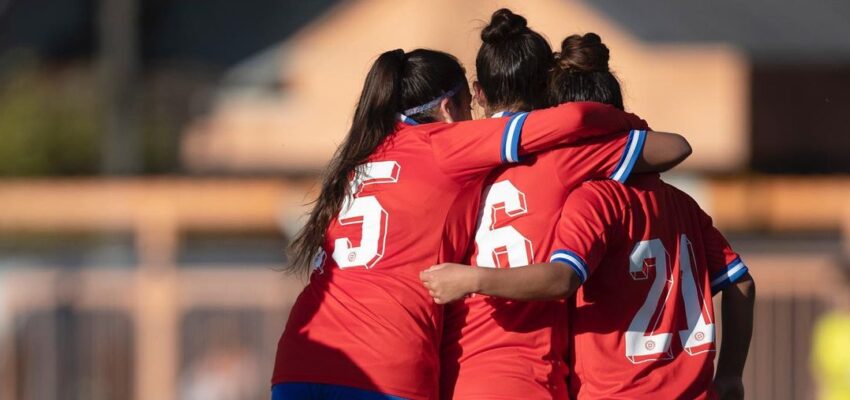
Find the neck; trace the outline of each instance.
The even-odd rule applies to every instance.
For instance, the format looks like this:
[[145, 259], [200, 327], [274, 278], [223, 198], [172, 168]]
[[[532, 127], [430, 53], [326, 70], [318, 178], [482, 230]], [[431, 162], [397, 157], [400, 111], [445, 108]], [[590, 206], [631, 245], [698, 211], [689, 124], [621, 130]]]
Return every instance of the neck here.
[[499, 105], [491, 107], [485, 107], [485, 111], [486, 115], [491, 116], [496, 113], [501, 112], [509, 112], [530, 111], [532, 107], [527, 107], [517, 104], [519, 105], [511, 105], [507, 106]]

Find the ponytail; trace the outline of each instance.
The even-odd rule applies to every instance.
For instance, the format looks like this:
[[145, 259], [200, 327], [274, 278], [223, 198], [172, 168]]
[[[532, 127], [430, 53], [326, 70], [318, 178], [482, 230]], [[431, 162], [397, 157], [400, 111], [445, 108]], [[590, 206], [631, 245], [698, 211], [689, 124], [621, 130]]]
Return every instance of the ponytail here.
[[[424, 104], [449, 92], [459, 84], [466, 84], [465, 74], [457, 59], [448, 54], [436, 51], [419, 49], [406, 54], [401, 48], [381, 54], [373, 64], [368, 73], [356, 107], [351, 127], [346, 137], [335, 153], [323, 175], [321, 193], [309, 215], [307, 223], [290, 244], [288, 251], [289, 261], [287, 271], [298, 274], [310, 273], [312, 262], [324, 242], [325, 234], [329, 226], [338, 213], [345, 197], [351, 196], [349, 182], [353, 177], [356, 167], [366, 162], [371, 154], [395, 131], [396, 115], [404, 110]], [[424, 110], [411, 116], [421, 122], [432, 122], [434, 110]]]
[[349, 180], [356, 167], [366, 161], [372, 153], [394, 129], [395, 121], [395, 114], [399, 108], [401, 93], [401, 79], [405, 55], [403, 50], [398, 49], [382, 53], [373, 64], [367, 75], [360, 97], [355, 109], [352, 125], [343, 143], [338, 147], [323, 176], [321, 194], [317, 200], [306, 224], [289, 246], [289, 271], [300, 274], [309, 272], [312, 262], [324, 240], [325, 231], [338, 212], [344, 198], [349, 195]]

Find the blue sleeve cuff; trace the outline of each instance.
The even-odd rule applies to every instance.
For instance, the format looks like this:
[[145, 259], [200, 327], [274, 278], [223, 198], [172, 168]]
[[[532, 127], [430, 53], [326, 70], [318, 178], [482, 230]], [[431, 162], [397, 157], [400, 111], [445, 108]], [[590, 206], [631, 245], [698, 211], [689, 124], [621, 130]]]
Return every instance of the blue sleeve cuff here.
[[623, 183], [628, 179], [637, 160], [641, 155], [646, 137], [647, 132], [644, 130], [631, 130], [626, 144], [625, 149], [621, 158], [610, 177], [610, 179]]
[[567, 250], [555, 250], [550, 257], [550, 262], [557, 262], [566, 264], [572, 268], [576, 273], [581, 283], [584, 283], [588, 277], [587, 266], [586, 262], [582, 258], [582, 257], [575, 253]]
[[748, 273], [748, 269], [740, 257], [736, 257], [732, 262], [727, 265], [725, 269], [717, 273], [711, 277], [711, 288], [713, 296], [744, 276]]
[[509, 119], [504, 129], [501, 147], [501, 159], [503, 163], [515, 163], [519, 162], [519, 157], [518, 153], [521, 136], [522, 128], [529, 113], [527, 112], [522, 112], [514, 115]]

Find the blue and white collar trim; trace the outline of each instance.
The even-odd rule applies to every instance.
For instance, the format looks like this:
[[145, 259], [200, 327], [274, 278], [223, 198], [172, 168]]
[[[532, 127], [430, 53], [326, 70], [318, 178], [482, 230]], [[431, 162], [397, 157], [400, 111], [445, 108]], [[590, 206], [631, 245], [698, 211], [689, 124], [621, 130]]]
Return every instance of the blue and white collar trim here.
[[500, 111], [495, 113], [490, 117], [493, 118], [497, 118], [513, 116], [513, 115], [517, 114], [517, 112], [507, 111]]
[[396, 119], [401, 122], [410, 125], [414, 126], [419, 124], [418, 122], [404, 114], [400, 113], [396, 113]]

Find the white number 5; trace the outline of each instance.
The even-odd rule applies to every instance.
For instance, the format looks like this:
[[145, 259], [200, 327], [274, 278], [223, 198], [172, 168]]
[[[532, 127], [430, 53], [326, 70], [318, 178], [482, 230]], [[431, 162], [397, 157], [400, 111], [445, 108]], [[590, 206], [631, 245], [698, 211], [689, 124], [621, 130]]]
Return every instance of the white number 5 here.
[[332, 257], [340, 269], [355, 267], [372, 268], [383, 256], [389, 217], [386, 211], [375, 196], [358, 196], [364, 186], [374, 184], [388, 184], [397, 183], [401, 167], [396, 161], [381, 161], [363, 164], [357, 168], [354, 179], [350, 182], [350, 190], [351, 196], [345, 199], [338, 217], [338, 222], [343, 225], [361, 224], [361, 238], [359, 246], [354, 246], [350, 238], [344, 237], [335, 239]]

